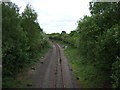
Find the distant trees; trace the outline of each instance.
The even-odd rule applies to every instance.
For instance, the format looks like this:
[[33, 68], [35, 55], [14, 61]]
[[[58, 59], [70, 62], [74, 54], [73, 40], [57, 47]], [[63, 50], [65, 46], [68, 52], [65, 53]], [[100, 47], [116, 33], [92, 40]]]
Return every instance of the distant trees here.
[[14, 76], [21, 71], [22, 71], [22, 69], [28, 66], [33, 62], [35, 61], [41, 51], [46, 47], [48, 47], [47, 39], [46, 35], [42, 32], [42, 30], [39, 25], [37, 21], [37, 13], [32, 9], [30, 5], [27, 5], [26, 8], [22, 14], [22, 15], [19, 14], [19, 10], [18, 6], [12, 3], [2, 3], [2, 29], [3, 27], [2, 32], [2, 50], [3, 68], [3, 78], [9, 76]]
[[66, 31], [62, 31], [61, 34], [66, 34]]

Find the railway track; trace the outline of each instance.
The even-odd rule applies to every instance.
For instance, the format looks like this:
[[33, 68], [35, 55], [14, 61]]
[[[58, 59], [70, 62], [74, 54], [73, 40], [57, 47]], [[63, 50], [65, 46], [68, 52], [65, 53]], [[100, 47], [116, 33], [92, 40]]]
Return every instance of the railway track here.
[[65, 86], [63, 78], [63, 74], [62, 65], [62, 60], [60, 50], [60, 48], [58, 44], [55, 44], [57, 49], [58, 49], [58, 59], [56, 69], [56, 79], [55, 88], [65, 88]]
[[50, 51], [48, 52], [44, 58], [44, 59], [42, 64], [38, 64], [38, 66], [36, 66], [36, 69], [33, 74], [29, 75], [29, 80], [32, 80], [33, 85], [29, 88], [79, 88], [76, 86], [78, 86], [76, 82], [76, 80], [74, 80], [70, 69], [68, 64], [67, 59], [64, 55], [63, 49], [59, 46], [59, 44], [52, 42], [51, 43], [52, 47]]

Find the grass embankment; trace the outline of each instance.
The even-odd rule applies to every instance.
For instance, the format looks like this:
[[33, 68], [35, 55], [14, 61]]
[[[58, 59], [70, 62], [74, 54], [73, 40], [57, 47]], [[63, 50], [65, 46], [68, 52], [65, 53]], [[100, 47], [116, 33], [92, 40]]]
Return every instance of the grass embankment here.
[[28, 80], [26, 80], [26, 79], [28, 75], [27, 74], [28, 72], [31, 68], [32, 67], [36, 65], [36, 64], [40, 62], [40, 58], [44, 56], [45, 54], [46, 53], [47, 53], [50, 48], [51, 47], [46, 47], [48, 48], [43, 49], [43, 51], [42, 51], [38, 54], [38, 58], [33, 60], [33, 63], [32, 61], [30, 65], [29, 65], [20, 72], [17, 76], [13, 77], [7, 77], [3, 78], [3, 79], [2, 83], [3, 81], [2, 86], [4, 88], [25, 88], [30, 85], [32, 85], [32, 81]]
[[81, 88], [96, 88], [101, 87], [101, 83], [103, 81], [98, 78], [93, 78], [95, 73], [97, 73], [97, 72], [93, 65], [91, 64], [82, 63], [81, 59], [82, 60], [81, 58], [80, 60], [80, 56], [78, 48], [74, 48], [72, 47], [68, 44], [62, 43], [64, 42], [59, 41], [55, 41], [58, 43], [62, 46], [66, 46], [65, 45], [68, 47], [65, 49], [64, 48], [64, 52], [67, 57], [68, 57], [69, 61], [69, 63], [71, 67], [73, 70], [73, 75], [77, 78]]

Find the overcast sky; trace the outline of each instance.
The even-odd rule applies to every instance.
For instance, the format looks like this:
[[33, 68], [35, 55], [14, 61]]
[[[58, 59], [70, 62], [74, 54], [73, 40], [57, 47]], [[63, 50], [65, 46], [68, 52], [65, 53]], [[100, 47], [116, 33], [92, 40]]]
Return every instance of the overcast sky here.
[[47, 33], [52, 33], [57, 32], [61, 33], [62, 31], [66, 31], [68, 33], [71, 31], [76, 29], [77, 27], [77, 21], [81, 19], [79, 18], [83, 18], [84, 15], [90, 15], [89, 6], [89, 1], [93, 1], [91, 0], [10, 0], [15, 3], [20, 7], [21, 7], [20, 12], [23, 12], [25, 8], [27, 3], [30, 3], [36, 12], [37, 12], [38, 16], [38, 21], [42, 29]]

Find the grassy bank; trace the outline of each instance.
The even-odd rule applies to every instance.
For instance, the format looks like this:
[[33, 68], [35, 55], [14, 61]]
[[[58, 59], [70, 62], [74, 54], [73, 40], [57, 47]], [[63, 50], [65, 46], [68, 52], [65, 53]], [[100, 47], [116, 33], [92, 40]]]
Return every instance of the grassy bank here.
[[99, 88], [103, 87], [102, 79], [100, 79], [98, 78], [102, 76], [96, 76], [96, 75], [98, 71], [97, 71], [92, 63], [88, 64], [90, 63], [87, 64], [82, 62], [81, 60], [82, 60], [80, 56], [78, 50], [79, 52], [78, 48], [74, 48], [72, 47], [68, 44], [63, 43], [62, 41], [57, 41], [56, 39], [56, 42], [60, 44], [62, 46], [67, 46], [66, 50], [65, 48], [64, 50], [65, 54], [68, 58], [69, 59], [69, 63], [72, 69], [73, 69], [73, 73], [74, 77], [75, 77], [77, 78], [81, 88]]
[[32, 81], [28, 80], [26, 80], [28, 71], [32, 68], [31, 67], [35, 66], [36, 64], [40, 62], [40, 58], [44, 56], [48, 51], [50, 48], [50, 46], [44, 49], [38, 54], [38, 58], [34, 60], [32, 60], [34, 61], [29, 64], [31, 65], [29, 65], [20, 72], [17, 76], [13, 77], [4, 77], [2, 81], [3, 82], [2, 85], [3, 88], [26, 88], [27, 86], [28, 84], [28, 86], [31, 85], [32, 85]]
[[78, 54], [78, 50], [75, 48], [70, 47], [64, 50], [66, 56], [68, 56], [70, 65], [72, 67], [74, 76], [77, 78], [81, 88], [88, 88], [97, 87], [96, 84], [98, 83], [96, 79], [92, 80], [90, 80], [90, 76], [91, 78], [90, 73], [95, 72], [94, 67], [91, 65], [86, 65], [82, 63], [81, 64], [80, 57]]

